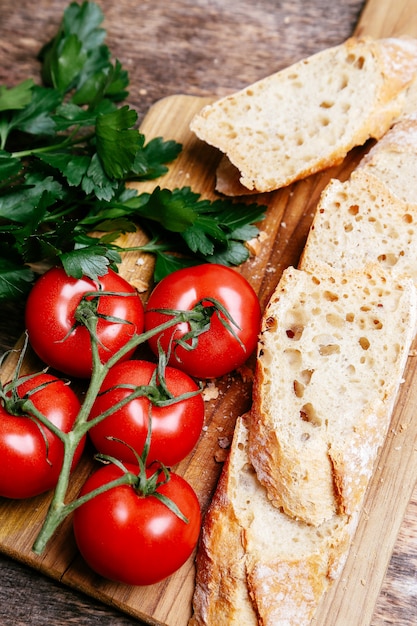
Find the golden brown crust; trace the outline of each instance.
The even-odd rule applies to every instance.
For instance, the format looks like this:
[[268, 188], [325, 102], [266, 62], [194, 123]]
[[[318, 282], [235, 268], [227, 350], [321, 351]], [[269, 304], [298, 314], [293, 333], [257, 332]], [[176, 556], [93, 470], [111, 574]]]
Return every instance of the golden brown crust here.
[[[336, 490], [338, 506], [338, 512], [342, 514], [354, 515], [361, 505], [373, 471], [374, 464], [378, 451], [386, 436], [392, 411], [392, 403], [388, 404], [381, 403], [374, 411], [363, 414], [358, 421], [350, 441], [340, 442], [338, 447], [332, 446], [329, 451], [329, 455], [332, 465], [332, 473]], [[396, 390], [391, 389], [391, 397], [396, 397]]]
[[[324, 592], [343, 567], [356, 519], [348, 516], [337, 516], [317, 530], [304, 523], [293, 520], [277, 509], [268, 501], [264, 490], [259, 483], [247, 457], [247, 438], [250, 419], [248, 415], [238, 419], [231, 450], [205, 521], [197, 561], [197, 578], [193, 604], [194, 614], [188, 626], [278, 626], [282, 625], [307, 626]], [[293, 547], [297, 546], [298, 553], [293, 553]]]
[[416, 75], [416, 62], [415, 53], [416, 39], [411, 37], [404, 36], [396, 38], [384, 38], [382, 46], [378, 44], [378, 40], [375, 41], [374, 49], [374, 53], [386, 78], [380, 99], [387, 101], [391, 100], [394, 92], [402, 91], [404, 87], [410, 85]]
[[243, 626], [241, 619], [244, 613], [247, 617], [246, 626], [256, 625], [256, 620], [247, 590], [244, 551], [242, 543], [242, 529], [236, 517], [230, 495], [236, 488], [230, 484], [235, 480], [233, 475], [229, 470], [230, 454], [225, 463], [212, 501], [206, 514], [196, 560], [197, 573], [193, 604], [194, 613], [188, 626]]

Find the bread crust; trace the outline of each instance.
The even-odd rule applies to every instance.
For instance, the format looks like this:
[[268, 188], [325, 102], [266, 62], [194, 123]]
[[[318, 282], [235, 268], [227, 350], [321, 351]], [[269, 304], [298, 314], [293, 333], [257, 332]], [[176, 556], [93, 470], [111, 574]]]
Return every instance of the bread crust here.
[[[188, 626], [256, 626], [258, 622], [251, 602], [246, 584], [246, 579], [243, 529], [236, 515], [233, 503], [233, 494], [236, 494], [236, 475], [230, 465], [234, 455], [230, 454], [225, 462], [216, 490], [205, 517], [196, 560], [197, 574], [193, 602], [194, 612]], [[237, 446], [237, 432], [234, 445]]]
[[274, 626], [286, 626], [290, 624], [309, 624], [321, 597], [328, 587], [327, 570], [327, 564], [325, 554], [318, 554], [296, 561], [285, 561], [279, 560], [267, 564], [261, 563], [257, 560], [249, 567], [248, 584], [259, 612], [263, 617], [259, 624]]
[[416, 100], [414, 113], [403, 114], [383, 137], [371, 148], [358, 165], [357, 173], [364, 171], [376, 178], [398, 199], [411, 205], [417, 206], [417, 81], [415, 81], [414, 91]]
[[[324, 593], [334, 578], [340, 575], [357, 521], [357, 516], [336, 516], [317, 531], [310, 526], [290, 518], [270, 503], [249, 461], [248, 454], [248, 429], [250, 425], [250, 415], [238, 417], [231, 449], [205, 520], [197, 561], [196, 585], [193, 601], [193, 615], [188, 626], [238, 626], [308, 626]], [[292, 545], [297, 545], [298, 553], [293, 553]]]

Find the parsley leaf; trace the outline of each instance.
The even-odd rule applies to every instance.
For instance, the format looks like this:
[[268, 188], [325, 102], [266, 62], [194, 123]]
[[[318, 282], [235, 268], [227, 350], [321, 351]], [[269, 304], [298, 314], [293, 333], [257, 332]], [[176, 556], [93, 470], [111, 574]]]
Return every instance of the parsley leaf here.
[[17, 110], [25, 107], [31, 100], [31, 91], [34, 84], [32, 79], [28, 79], [16, 86], [9, 89], [4, 86], [0, 86], [0, 111]]
[[96, 123], [96, 135], [97, 151], [106, 173], [109, 178], [122, 178], [131, 171], [135, 160], [135, 156], [140, 146], [140, 139], [138, 131], [132, 128], [137, 120], [137, 113], [127, 106], [123, 107], [105, 115], [98, 115]]
[[119, 255], [110, 249], [106, 250], [107, 249], [101, 245], [91, 246], [83, 246], [77, 247], [72, 251], [68, 253], [64, 253], [60, 255], [60, 259], [67, 274], [76, 278], [80, 278], [85, 275], [92, 277], [97, 277], [101, 276], [107, 272], [108, 268], [121, 260]]
[[[10, 179], [19, 173], [21, 168], [21, 164], [20, 160], [14, 157], [6, 151], [0, 149], [0, 181]], [[1, 182], [0, 186], [2, 186]]]
[[[217, 262], [238, 266], [249, 257], [245, 242], [258, 234], [256, 223], [263, 219], [263, 207], [225, 200], [208, 201], [187, 187], [171, 190], [156, 186], [151, 193], [140, 191], [140, 181], [161, 179], [183, 148], [175, 141], [157, 137], [148, 141], [138, 128], [138, 115], [128, 104], [120, 104], [128, 95], [129, 75], [118, 60], [114, 60], [105, 42], [106, 32], [102, 27], [103, 13], [97, 4], [87, 1], [80, 4], [73, 2], [66, 9], [56, 36], [42, 47], [39, 54], [42, 84], [38, 85], [31, 78], [11, 87], [0, 85], [0, 300], [25, 296], [35, 277], [33, 266], [60, 263], [68, 274], [75, 277], [87, 276], [96, 279], [110, 268], [117, 269], [125, 250], [117, 244], [120, 235], [141, 228], [149, 234], [149, 243], [133, 250], [147, 250], [155, 255], [155, 281], [177, 268], [203, 262]], [[126, 184], [130, 181], [138, 182], [135, 189]]]
[[143, 150], [137, 151], [133, 165], [133, 173], [136, 174], [138, 179], [144, 179], [149, 180], [160, 177], [168, 171], [168, 169], [165, 164], [174, 161], [177, 157], [181, 150], [181, 146], [173, 140], [165, 141], [160, 137], [156, 137], [143, 146]]
[[3, 300], [8, 299], [15, 299], [24, 296], [27, 292], [34, 279], [34, 273], [30, 268], [19, 263], [15, 263], [10, 259], [0, 256], [0, 291]]

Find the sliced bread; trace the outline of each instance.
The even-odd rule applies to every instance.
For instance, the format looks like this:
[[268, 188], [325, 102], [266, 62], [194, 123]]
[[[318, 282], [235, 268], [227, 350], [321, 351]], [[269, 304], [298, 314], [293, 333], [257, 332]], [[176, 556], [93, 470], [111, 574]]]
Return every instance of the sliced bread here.
[[[315, 215], [298, 267], [306, 270], [315, 269], [320, 263], [339, 271], [358, 268], [370, 262], [380, 264], [384, 270], [398, 276], [404, 275], [412, 278], [417, 286], [417, 205], [406, 202], [390, 191], [385, 183], [374, 175], [376, 169], [372, 167], [355, 170], [347, 181], [331, 180], [324, 190], [320, 198]], [[400, 195], [403, 185], [397, 184], [405, 177], [396, 168], [391, 179], [391, 188], [397, 188]]]
[[380, 138], [402, 110], [406, 89], [417, 73], [417, 40], [410, 38], [390, 38], [378, 40], [352, 37], [342, 44], [322, 51], [203, 108], [192, 120], [191, 129], [201, 139], [221, 150], [239, 171], [241, 184], [249, 190], [264, 192], [277, 189], [341, 161], [350, 149], [365, 142], [369, 137]]
[[406, 90], [406, 95], [404, 107], [400, 117], [407, 115], [414, 115], [417, 111], [417, 76]]
[[272, 503], [294, 518], [317, 527], [337, 514], [353, 515], [358, 508], [368, 484], [378, 450], [385, 438], [393, 407], [402, 378], [416, 323], [416, 290], [412, 279], [397, 279], [376, 265], [341, 273], [320, 265], [308, 272], [292, 268], [285, 271], [265, 311], [258, 351], [257, 366], [254, 383], [249, 442], [249, 455], [260, 482], [265, 486]]
[[[231, 448], [213, 498], [205, 518], [197, 556], [193, 614], [188, 626], [306, 626], [310, 625], [325, 590], [340, 576], [358, 521], [365, 492], [378, 447], [383, 440], [402, 375], [416, 317], [416, 291], [410, 279], [400, 282], [385, 276], [378, 266], [363, 272], [351, 272], [346, 275], [312, 274], [291, 268], [286, 270], [265, 313], [258, 357], [253, 410], [237, 420]], [[265, 475], [270, 445], [274, 456], [276, 446], [284, 452], [274, 468], [294, 466], [289, 487], [283, 490], [285, 503], [274, 495], [272, 502], [269, 480], [262, 484]], [[298, 489], [301, 464], [303, 468], [302, 481], [313, 484], [316, 524], [285, 505], [291, 488], [298, 492], [296, 498], [303, 504], [308, 488]], [[318, 458], [314, 458], [317, 449], [323, 450], [320, 461], [332, 474], [330, 481], [319, 472], [319, 482], [324, 480], [337, 504], [317, 522], [317, 514], [327, 499], [325, 485], [319, 493], [316, 474]], [[269, 425], [277, 429], [273, 438], [263, 436]], [[278, 445], [277, 440], [291, 443], [291, 448]], [[303, 511], [312, 503], [308, 495]], [[311, 402], [311, 409], [305, 410], [305, 402]], [[321, 438], [326, 445], [314, 445]]]
[[366, 170], [378, 178], [388, 187], [389, 191], [405, 202], [417, 204], [417, 108], [414, 113], [401, 117], [379, 141], [372, 147], [359, 164], [358, 168]]
[[358, 517], [335, 516], [318, 529], [290, 518], [271, 504], [248, 458], [248, 415], [237, 420], [231, 449], [215, 494], [205, 519], [197, 560], [196, 584], [193, 602], [194, 614], [188, 626], [257, 626], [306, 626], [310, 623], [322, 595], [334, 578], [338, 576], [343, 565]]

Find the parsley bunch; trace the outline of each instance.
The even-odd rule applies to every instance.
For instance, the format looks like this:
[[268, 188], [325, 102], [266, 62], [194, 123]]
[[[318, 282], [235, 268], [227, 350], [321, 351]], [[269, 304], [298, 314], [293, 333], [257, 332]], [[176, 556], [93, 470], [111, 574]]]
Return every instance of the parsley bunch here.
[[141, 193], [125, 185], [129, 181], [153, 180], [167, 172], [167, 167], [181, 152], [181, 144], [157, 138], [147, 141], [137, 127], [137, 113], [127, 105], [120, 104], [128, 95], [129, 76], [118, 60], [113, 60], [105, 43], [106, 31], [100, 26], [105, 16], [94, 2], [73, 3], [67, 7], [57, 34], [40, 52], [42, 84], [35, 84], [31, 78], [13, 87], [0, 86], [0, 299], [18, 298], [27, 293], [35, 277], [34, 268], [43, 263], [61, 263], [69, 276], [80, 277], [84, 275], [94, 279], [106, 272], [109, 266], [116, 270], [123, 251], [115, 242], [121, 233], [134, 232], [138, 225], [149, 234], [150, 242], [141, 248], [156, 254], [155, 281], [179, 267], [202, 262], [216, 262], [228, 265], [239, 265], [249, 257], [244, 243], [258, 233], [255, 223], [263, 218], [264, 207], [225, 200], [207, 201], [187, 187], [171, 190], [156, 187], [152, 193]]

